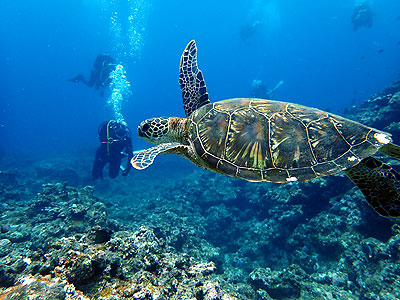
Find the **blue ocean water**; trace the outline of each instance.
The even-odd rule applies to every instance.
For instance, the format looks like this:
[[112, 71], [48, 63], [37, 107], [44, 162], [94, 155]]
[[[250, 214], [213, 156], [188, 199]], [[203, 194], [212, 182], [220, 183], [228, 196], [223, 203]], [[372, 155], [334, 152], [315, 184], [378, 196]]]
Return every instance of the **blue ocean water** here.
[[[114, 116], [107, 104], [108, 95], [102, 96], [96, 90], [65, 80], [81, 73], [88, 77], [97, 54], [108, 53], [123, 65], [131, 86], [131, 93], [121, 105], [122, 114], [134, 133], [139, 121], [154, 116], [184, 116], [178, 82], [178, 68], [180, 55], [188, 42], [192, 39], [197, 41], [199, 66], [203, 71], [211, 100], [250, 96], [253, 79], [262, 80], [268, 88], [272, 88], [280, 81], [284, 82], [275, 93], [273, 98], [325, 109], [338, 113], [377, 92], [398, 78], [400, 63], [400, 4], [399, 0], [369, 1], [374, 16], [372, 26], [354, 30], [351, 19], [356, 2], [347, 0], [327, 1], [314, 0], [298, 1], [259, 0], [247, 1], [178, 1], [114, 0], [24, 1], [0, 0], [0, 120], [1, 152], [45, 156], [49, 154], [94, 151], [98, 144], [97, 127], [101, 122]], [[146, 143], [133, 136], [134, 149], [146, 147]]]
[[[298, 103], [341, 114], [350, 107], [345, 117], [359, 118], [369, 126], [390, 131], [398, 145], [399, 81], [379, 97], [369, 98], [400, 78], [400, 0], [304, 0], [195, 1], [135, 0], [0, 0], [0, 300], [27, 289], [36, 294], [38, 286], [47, 297], [52, 286], [62, 296], [67, 291], [71, 296], [76, 288], [92, 299], [112, 299], [111, 293], [128, 298], [166, 297], [170, 299], [229, 299], [221, 293], [239, 294], [241, 299], [363, 299], [400, 299], [400, 228], [397, 218], [384, 218], [370, 207], [362, 194], [343, 173], [310, 181], [283, 184], [250, 182], [202, 170], [183, 158], [172, 155], [160, 155], [152, 166], [142, 171], [131, 169], [129, 175], [109, 179], [108, 166], [103, 170], [104, 180], [92, 180], [92, 163], [99, 144], [98, 126], [106, 120], [119, 119], [131, 127], [134, 150], [151, 146], [136, 136], [136, 127], [145, 119], [157, 116], [184, 116], [178, 78], [179, 59], [188, 42], [195, 38], [198, 48], [198, 64], [203, 73], [211, 101], [257, 96]], [[81, 73], [88, 80], [99, 53], [114, 57], [117, 67], [109, 74], [110, 86], [101, 91], [70, 80]], [[370, 176], [367, 187], [382, 186], [381, 203], [393, 198], [393, 178], [380, 181], [383, 176], [398, 174], [384, 165], [381, 179]], [[351, 22], [357, 6], [364, 3], [371, 10], [362, 23]], [[69, 288], [44, 282], [67, 277]], [[398, 161], [387, 157], [382, 160], [398, 170]], [[24, 280], [29, 273], [34, 279]]]

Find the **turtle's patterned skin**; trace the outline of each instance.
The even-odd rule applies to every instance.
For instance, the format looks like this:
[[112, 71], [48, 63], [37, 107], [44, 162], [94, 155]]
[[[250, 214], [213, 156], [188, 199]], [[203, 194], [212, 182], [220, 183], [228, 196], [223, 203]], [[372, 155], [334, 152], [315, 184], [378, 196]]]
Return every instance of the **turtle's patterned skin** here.
[[213, 103], [202, 106], [190, 115], [187, 126], [188, 130], [188, 138], [191, 142], [198, 156], [205, 162], [208, 169], [221, 173], [253, 181], [268, 181], [272, 182], [303, 181], [311, 180], [323, 176], [332, 175], [356, 165], [364, 158], [376, 153], [383, 144], [375, 137], [379, 134], [389, 135], [350, 120], [315, 109], [295, 104], [262, 99], [238, 98]]

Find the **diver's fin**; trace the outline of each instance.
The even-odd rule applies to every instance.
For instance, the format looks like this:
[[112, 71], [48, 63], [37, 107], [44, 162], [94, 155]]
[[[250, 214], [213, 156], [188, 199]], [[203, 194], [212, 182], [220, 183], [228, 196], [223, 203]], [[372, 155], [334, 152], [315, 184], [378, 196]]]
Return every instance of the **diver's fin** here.
[[353, 167], [344, 171], [345, 173], [357, 186], [361, 190], [369, 204], [379, 214], [385, 217], [400, 217], [400, 174], [398, 173], [388, 165], [372, 157], [369, 157], [362, 160], [360, 163]]
[[188, 147], [178, 143], [164, 143], [145, 150], [139, 152], [131, 158], [131, 163], [133, 167], [139, 170], [143, 170], [149, 166], [153, 163], [155, 158], [158, 154], [179, 153], [181, 148]]
[[383, 146], [379, 149], [379, 152], [383, 154], [388, 155], [396, 159], [400, 159], [400, 146], [395, 144], [390, 143]]

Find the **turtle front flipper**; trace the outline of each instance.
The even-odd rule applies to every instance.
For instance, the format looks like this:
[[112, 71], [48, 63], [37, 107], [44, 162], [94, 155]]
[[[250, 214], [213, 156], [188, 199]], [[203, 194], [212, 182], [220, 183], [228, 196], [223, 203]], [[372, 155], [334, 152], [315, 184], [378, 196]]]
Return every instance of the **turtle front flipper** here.
[[374, 208], [377, 213], [385, 217], [400, 217], [400, 174], [398, 173], [388, 165], [372, 157], [367, 157], [360, 162], [360, 163], [353, 167], [344, 171], [347, 176], [355, 183], [362, 192], [371, 207]]
[[189, 117], [193, 111], [197, 110], [200, 107], [209, 103], [210, 102], [206, 88], [205, 82], [202, 73], [202, 71], [198, 69], [197, 62], [197, 48], [196, 43], [192, 39], [186, 47], [181, 57], [180, 63], [179, 76], [179, 83], [181, 88], [184, 108], [186, 116]]
[[159, 154], [178, 153], [182, 151], [186, 146], [183, 145], [179, 143], [164, 143], [154, 147], [141, 151], [132, 157], [134, 158], [131, 159], [131, 163], [133, 167], [139, 170], [142, 170], [146, 168], [152, 164], [156, 156]]

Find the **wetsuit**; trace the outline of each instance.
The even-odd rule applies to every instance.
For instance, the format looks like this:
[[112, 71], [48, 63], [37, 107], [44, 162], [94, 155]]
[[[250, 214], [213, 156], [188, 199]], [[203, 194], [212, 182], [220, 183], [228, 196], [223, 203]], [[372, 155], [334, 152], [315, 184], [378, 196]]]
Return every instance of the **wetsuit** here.
[[103, 88], [109, 86], [111, 80], [109, 77], [110, 72], [114, 70], [116, 65], [115, 60], [111, 57], [107, 55], [98, 55], [94, 63], [90, 78], [87, 84], [90, 87], [94, 86], [97, 89]]
[[[86, 80], [84, 76], [80, 74], [75, 77], [67, 80], [69, 81], [78, 83], [79, 82], [83, 83], [89, 87], [93, 87], [97, 90], [102, 89], [109, 86], [111, 81], [110, 77], [110, 73], [115, 70], [116, 65], [115, 61], [111, 56], [107, 55], [98, 55], [94, 63], [89, 80]], [[100, 92], [103, 94], [103, 91]]]

